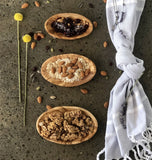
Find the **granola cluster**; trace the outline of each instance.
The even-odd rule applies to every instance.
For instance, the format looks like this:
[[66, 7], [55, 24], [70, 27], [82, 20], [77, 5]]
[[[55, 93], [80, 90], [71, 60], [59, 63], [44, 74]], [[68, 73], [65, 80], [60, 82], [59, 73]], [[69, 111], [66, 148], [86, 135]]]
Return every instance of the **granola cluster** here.
[[94, 127], [92, 119], [88, 116], [84, 114], [81, 110], [73, 110], [71, 111], [67, 111], [63, 113], [59, 111], [55, 111], [48, 114], [39, 122], [40, 132], [41, 136], [44, 137], [48, 138], [51, 140], [61, 141], [66, 142], [70, 142], [76, 140], [80, 140], [86, 137], [91, 133], [93, 133]]

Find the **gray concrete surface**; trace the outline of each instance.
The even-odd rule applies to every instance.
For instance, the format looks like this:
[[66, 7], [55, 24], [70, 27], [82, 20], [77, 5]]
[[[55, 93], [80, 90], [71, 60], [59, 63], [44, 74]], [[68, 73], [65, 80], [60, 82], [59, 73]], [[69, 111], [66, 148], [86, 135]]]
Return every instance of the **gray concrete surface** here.
[[[110, 91], [115, 83], [120, 74], [118, 69], [116, 69], [114, 58], [115, 56], [115, 50], [111, 42], [109, 37], [106, 23], [105, 6], [102, 0], [52, 0], [49, 4], [45, 4], [46, 0], [39, 0], [41, 7], [36, 9], [33, 4], [34, 0], [27, 0], [30, 4], [29, 8], [22, 10], [20, 9], [21, 5], [24, 1], [20, 0], [1, 0], [0, 3], [0, 160], [94, 160], [98, 151], [104, 147], [104, 139], [107, 110], [103, 107], [103, 103], [108, 100]], [[93, 113], [97, 119], [99, 124], [98, 131], [94, 137], [88, 141], [78, 145], [66, 146], [55, 144], [42, 139], [38, 134], [36, 130], [35, 125], [38, 116], [46, 110], [45, 105], [48, 104], [52, 106], [69, 105], [76, 105], [87, 109]], [[95, 62], [97, 69], [97, 73], [93, 80], [88, 83], [78, 87], [70, 88], [64, 88], [53, 85], [44, 80], [40, 74], [36, 74], [37, 80], [32, 83], [30, 76], [34, 66], [40, 67], [45, 60], [51, 56], [61, 54], [58, 50], [60, 48], [64, 49], [64, 53], [78, 53], [88, 57]], [[30, 48], [29, 50], [28, 55], [28, 96], [27, 119], [27, 126], [23, 128], [23, 104], [18, 104], [18, 88], [17, 65], [17, 51], [16, 28], [16, 23], [13, 18], [15, 12], [21, 12], [24, 16], [24, 20], [20, 24], [21, 35], [31, 32], [40, 31], [44, 31], [46, 38], [38, 42], [36, 47], [33, 52]], [[90, 36], [79, 40], [71, 41], [57, 40], [50, 44], [49, 42], [52, 38], [46, 33], [43, 26], [46, 19], [53, 15], [62, 12], [72, 12], [79, 13], [98, 23], [98, 27], [93, 32]], [[151, 102], [152, 94], [152, 39], [152, 1], [148, 0], [146, 4], [136, 36], [135, 50], [134, 48], [135, 55], [144, 60], [146, 69], [145, 73], [141, 79], [141, 81]], [[22, 81], [22, 91], [24, 91], [24, 76], [25, 44], [21, 41]], [[100, 76], [100, 70], [106, 70], [109, 76], [108, 80]], [[49, 45], [54, 48], [54, 52], [52, 54], [49, 50], [47, 53], [44, 46]], [[86, 88], [90, 92], [86, 95], [82, 95], [80, 92], [80, 88]], [[42, 104], [37, 104], [36, 97], [40, 95], [44, 98]], [[109, 46], [105, 49], [102, 45], [103, 41], [108, 41]], [[56, 100], [50, 100], [50, 95], [58, 96]], [[36, 86], [41, 86], [41, 91], [36, 91]], [[93, 4], [95, 8], [89, 8], [89, 3]], [[82, 8], [79, 8], [80, 3], [83, 3]], [[112, 61], [113, 65], [109, 65]]]

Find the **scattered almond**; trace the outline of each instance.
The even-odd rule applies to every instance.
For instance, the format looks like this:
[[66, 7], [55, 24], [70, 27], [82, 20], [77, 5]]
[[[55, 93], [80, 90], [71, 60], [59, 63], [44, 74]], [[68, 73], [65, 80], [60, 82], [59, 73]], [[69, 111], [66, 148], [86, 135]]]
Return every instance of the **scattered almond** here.
[[51, 71], [53, 74], [56, 72], [56, 68], [54, 67], [53, 68], [52, 66]]
[[38, 34], [36, 32], [34, 35], [34, 40], [37, 40]]
[[108, 2], [106, 1], [108, 0], [103, 0], [104, 3]]
[[84, 71], [81, 71], [80, 74], [81, 78], [83, 79], [85, 75]]
[[76, 64], [78, 60], [78, 58], [74, 59], [71, 61], [71, 63]]
[[53, 108], [49, 105], [46, 105], [46, 109], [48, 110]]
[[73, 69], [77, 69], [80, 68], [76, 65], [75, 65], [71, 68]]
[[68, 75], [68, 73], [62, 73], [62, 77], [67, 77]]
[[37, 97], [37, 102], [40, 104], [42, 101], [42, 97], [40, 96]]
[[93, 24], [96, 29], [97, 26], [97, 22], [95, 21], [93, 21]]
[[107, 76], [107, 72], [106, 71], [102, 71], [99, 73], [103, 76]]
[[85, 72], [85, 76], [88, 76], [90, 72], [90, 69], [86, 69]]
[[83, 94], [87, 94], [88, 92], [88, 90], [86, 89], [80, 89], [80, 90]]
[[66, 73], [67, 69], [66, 65], [65, 67], [64, 65], [62, 69], [63, 73]]
[[37, 33], [37, 35], [41, 37], [43, 39], [44, 38], [44, 34], [42, 33]]
[[61, 65], [58, 69], [58, 73], [61, 73], [62, 72], [62, 68]]
[[74, 77], [74, 74], [70, 73], [68, 76], [69, 80], [70, 79]]
[[27, 8], [29, 5], [28, 3], [23, 3], [21, 7], [23, 9]]
[[106, 40], [103, 44], [103, 47], [106, 48], [108, 44], [107, 44]]
[[67, 67], [71, 67], [75, 64], [72, 63], [69, 63], [65, 66]]
[[55, 98], [56, 100], [56, 96], [50, 96], [50, 99], [54, 100]]
[[70, 73], [74, 73], [75, 71], [75, 69], [69, 69], [68, 72]]
[[80, 62], [77, 63], [79, 68], [82, 69], [83, 67], [82, 63]]
[[37, 1], [34, 2], [36, 7], [40, 7], [40, 3]]
[[104, 105], [105, 108], [108, 108], [108, 102], [105, 102]]
[[65, 61], [61, 61], [60, 60], [59, 65], [61, 65], [65, 64]]
[[31, 45], [31, 49], [34, 49], [36, 45], [36, 42], [32, 42]]

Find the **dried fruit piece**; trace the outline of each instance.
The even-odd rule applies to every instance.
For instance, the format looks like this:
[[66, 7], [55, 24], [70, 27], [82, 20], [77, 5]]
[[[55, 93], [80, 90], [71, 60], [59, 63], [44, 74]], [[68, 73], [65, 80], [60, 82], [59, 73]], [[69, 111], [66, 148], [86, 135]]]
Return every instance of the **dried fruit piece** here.
[[52, 108], [50, 105], [46, 105], [46, 109], [48, 110]]
[[37, 40], [38, 36], [36, 32], [34, 35], [34, 40]]
[[103, 76], [107, 76], [107, 72], [106, 71], [102, 71], [99, 73]]
[[86, 76], [85, 75], [84, 71], [82, 71], [81, 70], [80, 75], [82, 79]]
[[103, 47], [106, 48], [108, 44], [106, 41], [103, 43]]
[[71, 67], [75, 64], [72, 63], [69, 63], [65, 66], [67, 67]]
[[27, 8], [29, 5], [28, 3], [23, 3], [21, 7], [23, 9]]
[[61, 65], [58, 69], [58, 73], [61, 73], [62, 72], [62, 68]]
[[81, 62], [79, 62], [77, 63], [79, 68], [82, 69], [83, 69], [83, 66]]
[[40, 3], [37, 1], [34, 2], [36, 7], [40, 7]]
[[68, 73], [62, 73], [62, 77], [67, 77], [68, 75]]
[[90, 72], [90, 69], [86, 69], [85, 72], [85, 76], [88, 76]]
[[56, 96], [50, 96], [50, 99], [54, 100], [55, 98], [56, 100]]
[[88, 92], [88, 90], [86, 89], [80, 89], [80, 90], [83, 94], [87, 94]]
[[36, 45], [36, 42], [32, 42], [31, 45], [31, 49], [34, 49]]
[[104, 105], [105, 108], [108, 108], [108, 102], [105, 102]]
[[53, 74], [56, 72], [56, 68], [54, 67], [53, 68], [52, 66], [51, 71]]
[[65, 61], [61, 61], [60, 60], [59, 65], [61, 65], [65, 64]]
[[97, 26], [97, 22], [95, 21], [93, 21], [93, 24], [96, 29]]
[[62, 69], [63, 73], [66, 73], [67, 69], [66, 65], [65, 67], [64, 65]]
[[40, 96], [37, 97], [37, 102], [40, 104], [42, 101], [42, 97]]
[[70, 73], [68, 76], [69, 80], [70, 79], [74, 77], [74, 74]]

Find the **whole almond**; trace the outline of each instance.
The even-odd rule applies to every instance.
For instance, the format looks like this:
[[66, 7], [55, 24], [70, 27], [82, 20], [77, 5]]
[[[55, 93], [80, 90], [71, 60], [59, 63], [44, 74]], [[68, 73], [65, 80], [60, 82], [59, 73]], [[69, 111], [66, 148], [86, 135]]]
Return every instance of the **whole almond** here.
[[62, 77], [67, 77], [68, 75], [68, 73], [62, 73]]
[[80, 75], [82, 79], [86, 76], [85, 75], [84, 71], [82, 71], [81, 70]]
[[59, 65], [61, 65], [65, 64], [65, 61], [61, 61], [60, 60]]
[[86, 69], [85, 72], [85, 76], [88, 76], [90, 72], [90, 69]]
[[103, 43], [103, 47], [106, 48], [108, 44], [106, 41]]
[[73, 69], [77, 69], [80, 68], [76, 65], [75, 65], [71, 68]]
[[37, 102], [40, 104], [42, 101], [42, 97], [40, 96], [37, 97]]
[[103, 76], [107, 76], [107, 72], [106, 71], [102, 71], [99, 73]]
[[40, 3], [37, 1], [34, 2], [36, 7], [40, 7]]
[[23, 3], [21, 7], [23, 9], [27, 8], [29, 5], [28, 3]]
[[34, 40], [37, 40], [38, 34], [36, 32], [34, 35]]
[[83, 94], [87, 94], [88, 92], [88, 90], [86, 89], [80, 89], [80, 90]]
[[68, 72], [70, 73], [74, 73], [75, 71], [75, 69], [69, 69]]
[[97, 26], [97, 22], [95, 21], [93, 21], [93, 24], [96, 29]]
[[108, 2], [106, 1], [108, 0], [103, 0], [104, 3]]
[[32, 42], [31, 45], [31, 49], [34, 49], [36, 45], [36, 42]]
[[66, 73], [67, 69], [67, 67], [65, 66], [63, 66], [62, 71], [64, 73]]
[[74, 59], [71, 61], [71, 63], [76, 64], [78, 60], [78, 58]]
[[56, 68], [54, 67], [53, 68], [52, 66], [51, 71], [53, 74], [56, 72]]
[[42, 33], [37, 33], [37, 35], [41, 37], [43, 39], [44, 38], [44, 34]]
[[53, 108], [49, 105], [46, 105], [46, 109], [48, 110]]
[[58, 71], [58, 73], [61, 73], [62, 72], [62, 68], [63, 67], [59, 66]]
[[82, 69], [83, 67], [82, 63], [80, 62], [77, 63], [79, 68]]
[[74, 73], [73, 75], [72, 73], [68, 75], [69, 80], [70, 79], [74, 77]]
[[72, 63], [69, 63], [65, 66], [67, 67], [71, 67], [75, 64]]
[[105, 102], [104, 105], [105, 108], [108, 108], [108, 102]]

